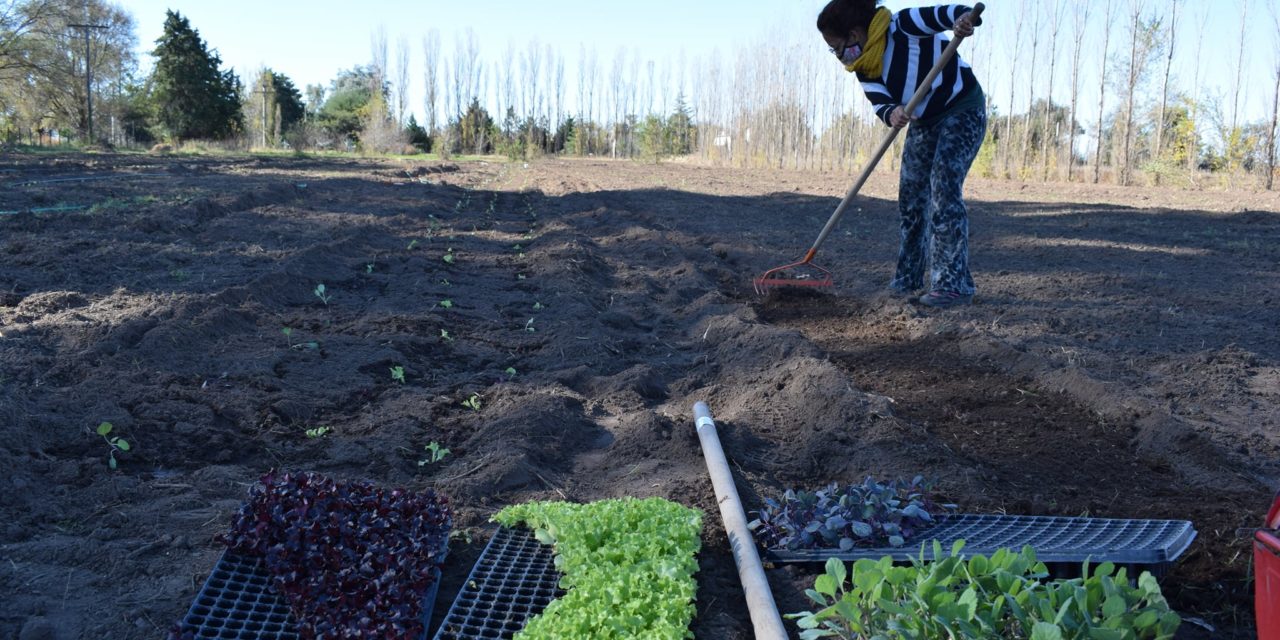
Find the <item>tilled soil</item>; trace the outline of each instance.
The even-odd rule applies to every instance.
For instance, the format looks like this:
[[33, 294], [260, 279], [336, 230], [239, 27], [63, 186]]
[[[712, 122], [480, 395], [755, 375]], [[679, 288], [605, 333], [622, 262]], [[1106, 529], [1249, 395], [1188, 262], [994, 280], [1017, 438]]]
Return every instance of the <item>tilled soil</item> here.
[[[1280, 480], [1280, 198], [1275, 194], [971, 181], [969, 189], [976, 305], [931, 312], [885, 294], [896, 243], [894, 177], [881, 171], [818, 256], [838, 282], [831, 295], [753, 294], [750, 278], [804, 252], [851, 179], [843, 173], [739, 170], [602, 161], [427, 163], [334, 159], [0, 155], [0, 212], [0, 242], [0, 462], [11, 471], [1, 481], [0, 637], [156, 638], [181, 616], [221, 550], [214, 540], [257, 477], [274, 466], [445, 492], [454, 502], [457, 529], [436, 610], [438, 623], [491, 531], [489, 516], [503, 505], [528, 500], [661, 495], [707, 511], [695, 633], [702, 638], [750, 638], [749, 621], [692, 424], [692, 403], [709, 402], [748, 506], [787, 487], [925, 474], [967, 512], [1190, 519], [1200, 536], [1162, 583], [1191, 637], [1252, 638], [1249, 539]], [[782, 610], [798, 611], [813, 568], [788, 566], [768, 570]], [[133, 445], [112, 473], [96, 426], [105, 420]], [[442, 462], [419, 465], [432, 441], [452, 451]]]

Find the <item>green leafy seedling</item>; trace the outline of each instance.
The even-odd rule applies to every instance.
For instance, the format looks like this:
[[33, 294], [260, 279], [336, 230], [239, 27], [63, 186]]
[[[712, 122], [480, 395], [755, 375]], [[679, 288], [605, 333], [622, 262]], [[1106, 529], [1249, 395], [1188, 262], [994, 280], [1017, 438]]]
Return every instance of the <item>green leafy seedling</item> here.
[[462, 402], [462, 405], [475, 411], [479, 411], [481, 409], [482, 405], [479, 394], [473, 394], [470, 397]]
[[524, 327], [525, 331], [530, 332], [536, 332], [536, 328], [534, 326], [534, 318], [530, 318], [526, 323]]
[[107, 443], [110, 447], [108, 464], [111, 469], [116, 469], [118, 465], [115, 455], [117, 451], [126, 452], [130, 450], [131, 446], [125, 438], [110, 436], [113, 429], [113, 424], [109, 422], [103, 422], [97, 427], [96, 431]]
[[423, 466], [441, 461], [444, 457], [450, 454], [450, 450], [441, 446], [439, 443], [433, 441], [423, 448], [429, 453], [427, 458], [418, 461], [418, 467]]
[[444, 299], [437, 304], [444, 309], [449, 309], [453, 307], [453, 302], [449, 299]]
[[447, 330], [441, 328], [440, 334], [442, 339], [448, 342], [454, 341], [454, 339]]
[[414, 250], [419, 243], [418, 239], [414, 239], [407, 245], [407, 250]]
[[323, 302], [327, 307], [332, 296], [326, 293], [326, 286], [322, 283], [316, 285], [315, 289], [313, 290], [313, 294]]
[[514, 378], [517, 374], [517, 370], [513, 367], [509, 367], [505, 369], [505, 373], [509, 376]]
[[306, 437], [312, 439], [322, 438], [323, 437], [332, 431], [332, 428], [327, 426], [316, 427], [318, 428], [307, 429], [305, 432]]
[[401, 366], [394, 366], [390, 368], [391, 376], [394, 381], [404, 384], [405, 382], [405, 377], [404, 368]]
[[455, 256], [451, 247], [449, 247], [446, 252], [442, 259], [446, 263], [452, 265], [455, 261]]
[[292, 342], [291, 337], [293, 331], [291, 327], [285, 327], [281, 328], [281, 333], [286, 337], [287, 343], [290, 348], [294, 346]]
[[372, 274], [374, 271], [374, 265], [373, 263], [369, 263], [367, 264], [366, 265], [366, 274]]
[[542, 310], [546, 308], [546, 306], [539, 302], [535, 302], [534, 306], [533, 304], [533, 310], [538, 311]]

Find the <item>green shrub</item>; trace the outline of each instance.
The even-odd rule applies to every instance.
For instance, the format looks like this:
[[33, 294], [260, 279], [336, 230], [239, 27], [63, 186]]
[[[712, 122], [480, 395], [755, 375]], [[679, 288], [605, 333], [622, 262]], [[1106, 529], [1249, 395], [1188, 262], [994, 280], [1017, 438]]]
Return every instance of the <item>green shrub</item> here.
[[832, 558], [807, 594], [822, 609], [787, 615], [797, 621], [803, 639], [832, 638], [890, 640], [948, 638], [958, 639], [1105, 640], [1172, 639], [1181, 619], [1169, 608], [1154, 577], [1148, 572], [1141, 573], [1136, 586], [1131, 586], [1125, 569], [1103, 562], [1091, 572], [1086, 561], [1080, 579], [1047, 581], [1047, 567], [1036, 560], [1034, 550], [1026, 546], [1019, 554], [1003, 548], [989, 558], [977, 555], [964, 559], [958, 555], [964, 541], [957, 541], [948, 557], [942, 557], [941, 545], [934, 541], [934, 561], [925, 562], [923, 550], [910, 567], [894, 567], [890, 558], [855, 561], [850, 582], [843, 562]]
[[533, 529], [540, 542], [554, 545], [556, 568], [564, 574], [560, 584], [568, 593], [553, 602], [515, 637], [521, 640], [581, 638], [606, 639], [641, 638], [657, 640], [676, 640], [693, 637], [688, 628], [695, 611], [694, 600], [697, 585], [693, 577], [698, 568], [695, 556], [700, 547], [701, 512], [658, 498], [640, 500], [628, 498], [581, 505], [563, 502], [539, 502], [510, 506], [492, 518], [507, 527], [523, 524]]

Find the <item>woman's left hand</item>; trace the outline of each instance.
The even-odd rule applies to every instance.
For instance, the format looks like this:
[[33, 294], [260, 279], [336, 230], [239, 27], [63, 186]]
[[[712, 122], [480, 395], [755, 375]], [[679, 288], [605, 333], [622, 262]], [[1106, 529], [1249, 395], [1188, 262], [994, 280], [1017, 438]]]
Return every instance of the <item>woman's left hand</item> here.
[[974, 27], [970, 11], [966, 12], [955, 20], [953, 27], [953, 31], [956, 36], [966, 38], [973, 35], [974, 31]]

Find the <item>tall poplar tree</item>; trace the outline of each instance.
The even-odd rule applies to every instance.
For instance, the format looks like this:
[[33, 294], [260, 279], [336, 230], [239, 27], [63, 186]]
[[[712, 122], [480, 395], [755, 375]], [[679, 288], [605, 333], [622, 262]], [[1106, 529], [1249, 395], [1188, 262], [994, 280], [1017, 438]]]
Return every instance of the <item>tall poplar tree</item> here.
[[242, 128], [243, 117], [239, 100], [240, 82], [233, 70], [220, 70], [221, 59], [211, 52], [187, 19], [171, 9], [166, 14], [163, 34], [157, 41], [157, 47], [151, 54], [157, 59], [152, 79], [153, 98], [156, 106], [157, 120], [169, 136], [176, 139], [211, 138], [226, 138]]

